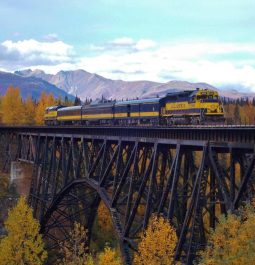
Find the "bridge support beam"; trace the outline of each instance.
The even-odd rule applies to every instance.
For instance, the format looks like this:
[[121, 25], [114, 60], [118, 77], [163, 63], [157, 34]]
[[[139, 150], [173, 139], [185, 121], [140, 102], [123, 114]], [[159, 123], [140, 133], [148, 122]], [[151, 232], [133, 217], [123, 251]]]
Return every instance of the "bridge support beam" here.
[[41, 222], [41, 231], [48, 242], [49, 248], [57, 248], [60, 242], [67, 239], [70, 230], [75, 222], [79, 222], [87, 228], [90, 234], [100, 201], [104, 202], [112, 218], [113, 224], [121, 249], [125, 264], [132, 264], [132, 252], [136, 251], [140, 232], [145, 229], [151, 216], [155, 214], [160, 214], [166, 217], [176, 229], [179, 240], [177, 246], [175, 259], [187, 264], [191, 264], [199, 251], [205, 247], [209, 229], [214, 228], [218, 221], [220, 214], [226, 214], [228, 210], [234, 210], [246, 200], [251, 198], [255, 192], [254, 181], [254, 173], [255, 159], [253, 146], [236, 142], [220, 142], [162, 139], [138, 137], [98, 136], [88, 135], [28, 133], [23, 132], [15, 136], [17, 147], [13, 155], [9, 153], [11, 149], [7, 148], [8, 159], [25, 160], [33, 163], [33, 176], [30, 191], [30, 202], [36, 216]]

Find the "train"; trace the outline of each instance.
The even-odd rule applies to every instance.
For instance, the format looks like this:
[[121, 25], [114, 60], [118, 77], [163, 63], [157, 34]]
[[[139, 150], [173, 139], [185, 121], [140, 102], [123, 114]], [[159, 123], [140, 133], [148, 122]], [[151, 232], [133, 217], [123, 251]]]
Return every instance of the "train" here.
[[124, 126], [133, 125], [137, 126], [148, 125], [162, 125], [169, 126], [178, 125], [224, 123], [225, 120], [223, 106], [218, 92], [210, 89], [197, 89], [168, 93], [162, 97], [117, 101], [101, 99], [81, 106], [72, 106], [66, 107], [61, 105], [55, 106], [51, 106], [46, 108], [44, 117], [45, 125], [51, 126], [62, 125], [120, 125]]

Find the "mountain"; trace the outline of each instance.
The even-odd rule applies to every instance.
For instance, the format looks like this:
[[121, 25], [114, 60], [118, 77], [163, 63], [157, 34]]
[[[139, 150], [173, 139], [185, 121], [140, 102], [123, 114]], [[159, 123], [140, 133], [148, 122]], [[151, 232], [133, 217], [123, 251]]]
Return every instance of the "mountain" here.
[[15, 73], [24, 77], [34, 77], [42, 79], [64, 90], [69, 93], [74, 95], [78, 95], [81, 99], [90, 98], [94, 99], [103, 97], [102, 95], [107, 98], [119, 99], [124, 98], [136, 97], [141, 97], [144, 93], [148, 91], [153, 87], [160, 84], [159, 83], [147, 81], [138, 81], [128, 82], [120, 80], [113, 80], [105, 78], [99, 75], [90, 73], [83, 70], [67, 71], [61, 71], [54, 75], [47, 74], [40, 70], [25, 70], [23, 71], [16, 71]]
[[28, 77], [19, 75], [14, 73], [9, 73], [0, 71], [0, 95], [4, 95], [6, 91], [9, 86], [19, 87], [20, 89], [21, 94], [22, 98], [26, 98], [30, 94], [34, 99], [38, 99], [40, 96], [42, 91], [45, 91], [47, 93], [51, 93], [56, 97], [60, 97], [60, 96], [64, 99], [66, 95], [69, 99], [74, 99], [74, 96], [69, 94], [52, 84], [40, 78], [39, 78], [32, 76]]
[[114, 80], [108, 79], [96, 74], [93, 74], [83, 70], [67, 71], [61, 71], [54, 75], [50, 74], [47, 74], [41, 70], [29, 70], [17, 71], [14, 74], [28, 78], [36, 78], [40, 80], [43, 80], [56, 86], [57, 87], [62, 89], [68, 93], [79, 96], [83, 100], [90, 98], [94, 99], [103, 97], [102, 95], [106, 98], [119, 99], [148, 97], [152, 97], [157, 95], [162, 96], [169, 92], [184, 90], [189, 90], [197, 88], [218, 90], [221, 96], [232, 98], [245, 97], [255, 97], [255, 93], [250, 93], [240, 92], [245, 90], [234, 86], [224, 87], [222, 89], [218, 89], [207, 83], [192, 83], [184, 81], [173, 80], [166, 83], [162, 83], [147, 81], [130, 81]]

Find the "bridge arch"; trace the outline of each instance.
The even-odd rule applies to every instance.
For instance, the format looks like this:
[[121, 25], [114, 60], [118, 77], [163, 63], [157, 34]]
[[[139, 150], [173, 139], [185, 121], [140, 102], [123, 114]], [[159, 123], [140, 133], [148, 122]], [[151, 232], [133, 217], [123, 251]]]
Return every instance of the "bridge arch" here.
[[[89, 211], [79, 213], [86, 216], [84, 224], [88, 232], [88, 238], [90, 241], [92, 231], [91, 231], [94, 223], [100, 201], [102, 201], [107, 208], [109, 212], [114, 229], [116, 238], [117, 238], [119, 246], [125, 260], [130, 259], [130, 254], [125, 246], [124, 240], [121, 231], [120, 222], [116, 219], [119, 218], [117, 215], [116, 209], [111, 207], [110, 203], [104, 195], [104, 191], [97, 187], [93, 182], [86, 178], [82, 178], [80, 179], [74, 180], [66, 186], [57, 194], [55, 198], [51, 203], [41, 221], [41, 229], [40, 233], [41, 233], [48, 237], [52, 239], [49, 235], [50, 231], [47, 226], [51, 218], [56, 210], [61, 207], [61, 203], [69, 193], [73, 191], [74, 188], [78, 186], [80, 190], [88, 188], [95, 191], [93, 199], [87, 207]], [[84, 194], [82, 198], [76, 198], [77, 201], [73, 203], [78, 203], [79, 199], [84, 200]], [[68, 206], [73, 207], [73, 204]], [[73, 223], [74, 220], [70, 221]]]

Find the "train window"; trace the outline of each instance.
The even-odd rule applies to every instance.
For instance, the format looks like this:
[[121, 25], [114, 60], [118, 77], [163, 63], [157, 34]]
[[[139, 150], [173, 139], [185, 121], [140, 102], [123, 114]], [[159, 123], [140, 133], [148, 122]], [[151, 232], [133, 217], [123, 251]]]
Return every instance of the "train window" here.
[[207, 99], [207, 95], [199, 95], [201, 96], [197, 96], [197, 100], [200, 100]]
[[192, 96], [189, 100], [190, 103], [194, 103], [195, 101], [195, 96]]

